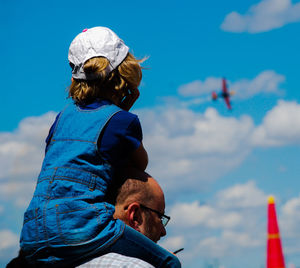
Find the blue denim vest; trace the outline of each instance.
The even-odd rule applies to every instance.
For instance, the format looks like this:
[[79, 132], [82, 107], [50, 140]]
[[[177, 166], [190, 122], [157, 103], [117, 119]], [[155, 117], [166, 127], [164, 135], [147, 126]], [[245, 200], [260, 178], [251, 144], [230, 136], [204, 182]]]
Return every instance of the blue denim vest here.
[[75, 105], [68, 105], [61, 114], [58, 120], [44, 160], [32, 201], [24, 215], [24, 222], [21, 237], [21, 248], [27, 255], [29, 260], [42, 260], [49, 263], [60, 263], [81, 255], [88, 255], [107, 247], [122, 235], [125, 224], [118, 220], [113, 220], [114, 206], [105, 202], [107, 189], [112, 182], [113, 167], [100, 156], [97, 145], [98, 138], [106, 124], [114, 114], [121, 110], [116, 105], [106, 105], [94, 110], [83, 110]]

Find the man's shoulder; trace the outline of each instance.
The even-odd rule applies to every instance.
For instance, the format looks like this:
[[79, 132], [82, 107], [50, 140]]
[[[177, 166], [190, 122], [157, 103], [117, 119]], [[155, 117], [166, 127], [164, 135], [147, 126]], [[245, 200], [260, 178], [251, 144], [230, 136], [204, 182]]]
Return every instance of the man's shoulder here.
[[152, 265], [144, 261], [137, 258], [125, 256], [120, 254], [114, 253], [109, 253], [96, 258], [84, 264], [77, 267], [78, 268], [90, 268], [101, 267], [110, 268], [108, 267], [115, 268], [119, 267], [128, 268], [155, 268]]

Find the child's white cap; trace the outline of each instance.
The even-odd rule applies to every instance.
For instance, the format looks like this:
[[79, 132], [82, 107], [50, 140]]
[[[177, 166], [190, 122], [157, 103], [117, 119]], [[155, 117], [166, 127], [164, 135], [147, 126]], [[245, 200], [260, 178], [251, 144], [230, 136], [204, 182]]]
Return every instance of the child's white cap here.
[[86, 29], [75, 37], [70, 46], [69, 49], [68, 59], [72, 66], [72, 77], [76, 79], [80, 79], [87, 80], [95, 79], [95, 77], [85, 73], [83, 69], [83, 66], [86, 61], [92, 58], [101, 56], [107, 58], [110, 63], [108, 66], [106, 71], [109, 73], [120, 65], [127, 55], [129, 50], [129, 49], [124, 43], [114, 32], [109, 29], [105, 27], [93, 27], [95, 28]]

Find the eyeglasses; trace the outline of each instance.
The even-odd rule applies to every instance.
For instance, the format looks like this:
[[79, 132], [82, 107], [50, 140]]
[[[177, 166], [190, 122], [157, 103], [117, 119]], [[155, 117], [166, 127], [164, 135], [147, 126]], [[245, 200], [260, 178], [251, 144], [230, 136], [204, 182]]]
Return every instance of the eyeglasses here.
[[164, 215], [166, 214], [161, 213], [158, 211], [148, 207], [142, 204], [140, 204], [140, 207], [144, 208], [156, 213], [160, 219], [163, 226], [164, 226], [165, 228], [168, 223], [170, 219], [170, 216]]

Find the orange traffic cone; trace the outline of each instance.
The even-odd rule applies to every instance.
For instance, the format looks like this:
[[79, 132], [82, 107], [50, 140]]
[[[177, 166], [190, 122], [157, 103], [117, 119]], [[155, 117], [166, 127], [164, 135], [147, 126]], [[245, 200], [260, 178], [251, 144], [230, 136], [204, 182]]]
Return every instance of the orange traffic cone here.
[[285, 267], [284, 258], [282, 250], [281, 241], [279, 233], [279, 229], [277, 221], [275, 206], [275, 200], [273, 196], [268, 197], [268, 223], [267, 252], [267, 268], [283, 268]]

